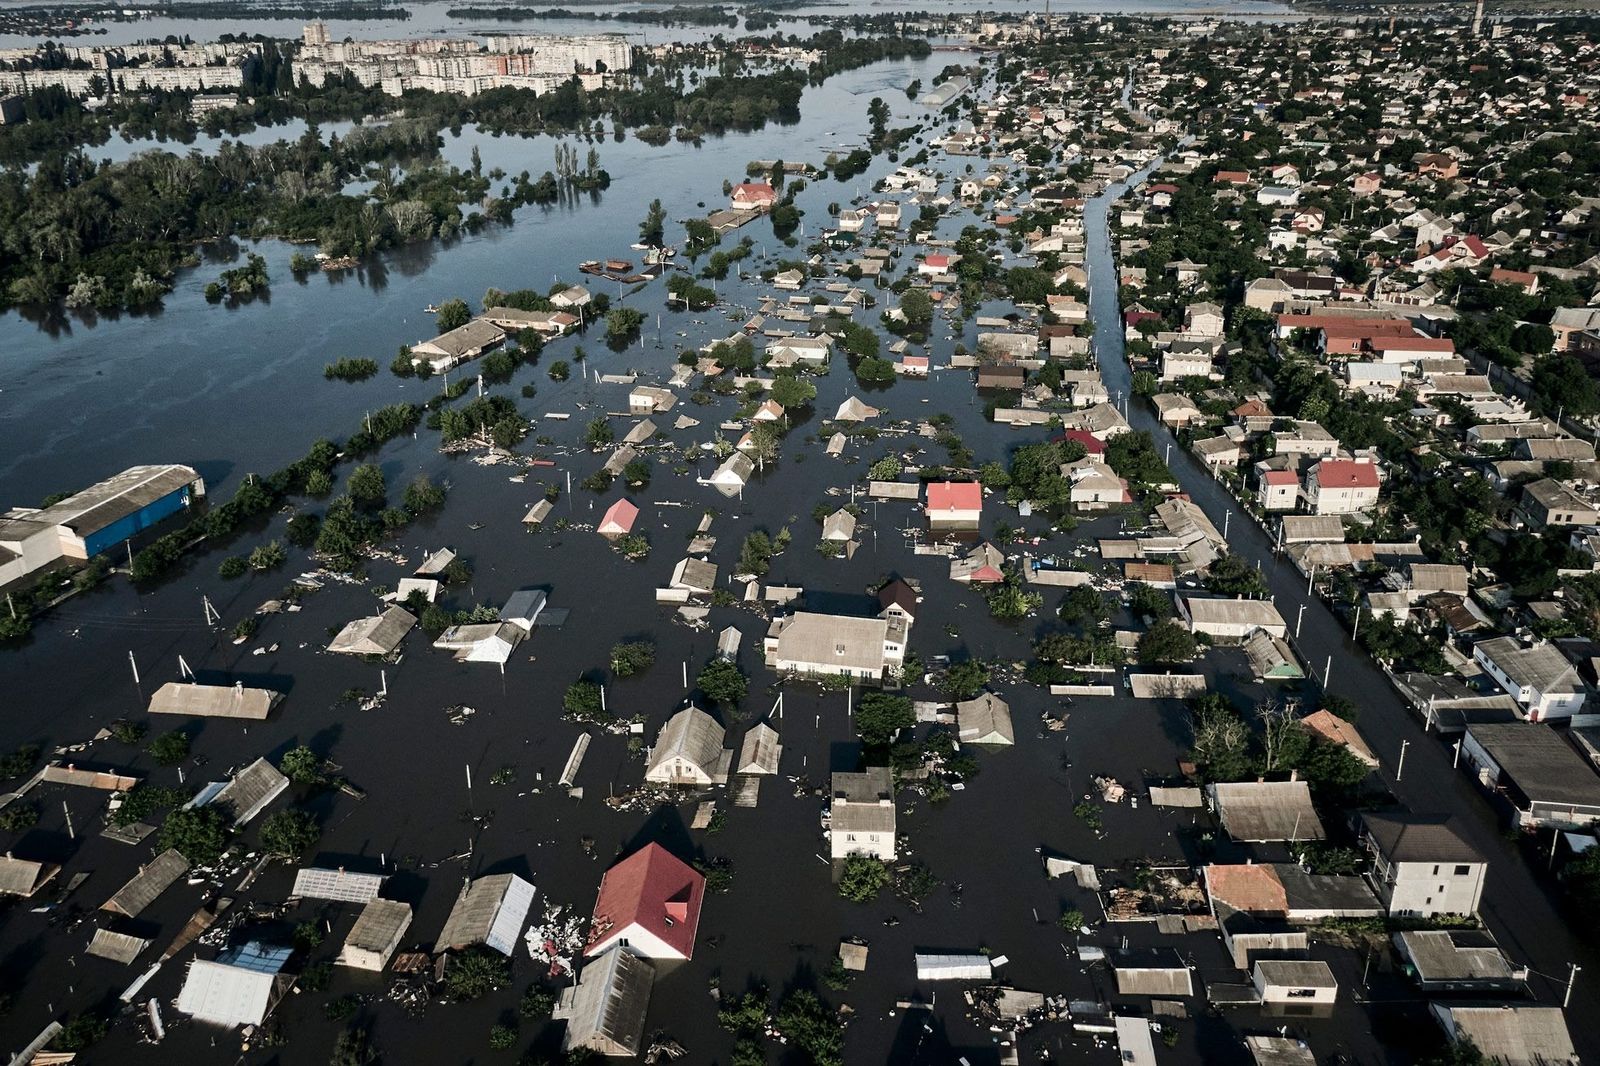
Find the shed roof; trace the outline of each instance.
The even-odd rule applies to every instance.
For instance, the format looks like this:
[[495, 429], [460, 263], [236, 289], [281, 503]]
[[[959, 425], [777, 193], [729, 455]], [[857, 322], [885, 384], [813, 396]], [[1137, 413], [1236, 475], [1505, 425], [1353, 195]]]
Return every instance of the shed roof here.
[[210, 804], [215, 806], [237, 826], [245, 824], [268, 803], [288, 787], [288, 778], [262, 757], [240, 771], [216, 793]]
[[390, 948], [412, 921], [412, 911], [410, 905], [401, 901], [373, 898], [364, 906], [345, 941], [345, 948], [382, 953]]
[[588, 1047], [604, 1055], [625, 1056], [637, 1055], [641, 1047], [655, 969], [648, 961], [630, 953], [618, 945], [587, 964], [580, 973], [576, 985], [563, 993], [558, 1013], [568, 1021], [563, 1040], [563, 1048]]
[[291, 895], [295, 897], [325, 899], [346, 902], [366, 903], [376, 899], [386, 877], [380, 874], [362, 873], [339, 868], [305, 867], [298, 870]]
[[101, 909], [116, 912], [128, 917], [136, 917], [189, 869], [189, 861], [175, 849], [167, 849], [147, 864], [103, 905]]
[[1553, 1066], [1579, 1063], [1561, 1008], [1524, 1005], [1456, 1005], [1436, 1003], [1430, 1005], [1452, 1042], [1470, 1040], [1487, 1061], [1499, 1063], [1503, 1066]]
[[60, 869], [58, 864], [16, 858], [8, 854], [0, 858], [0, 895], [31, 896], [47, 883]]
[[387, 655], [392, 653], [416, 623], [416, 617], [399, 606], [390, 606], [382, 614], [358, 619], [347, 624], [328, 646], [327, 650], [334, 653], [364, 655]]
[[759, 723], [746, 733], [741, 746], [737, 769], [739, 773], [754, 773], [777, 774], [782, 750], [779, 733], [766, 723]]
[[1600, 779], [1593, 766], [1547, 725], [1518, 722], [1468, 726], [1468, 734], [1494, 761], [1501, 771], [1530, 801], [1549, 804], [1589, 806], [1600, 805]]
[[1514, 978], [1513, 968], [1503, 953], [1486, 933], [1476, 930], [1408, 930], [1394, 934], [1394, 941], [1416, 970], [1419, 979], [1424, 982], [1487, 980], [1510, 980]]
[[1315, 840], [1325, 839], [1325, 832], [1312, 804], [1307, 783], [1303, 781], [1218, 783], [1207, 787], [1225, 830], [1237, 841]]
[[996, 694], [986, 692], [973, 699], [956, 703], [959, 739], [968, 743], [1015, 744], [1015, 736], [1008, 704]]
[[[463, 886], [436, 944], [436, 950], [455, 950], [488, 942], [501, 915], [502, 906], [524, 899], [531, 903], [533, 888], [525, 880], [513, 874], [496, 874], [478, 878]], [[524, 902], [522, 916], [518, 918], [518, 925], [527, 912]]]
[[263, 688], [248, 688], [242, 685], [206, 685], [190, 682], [167, 682], [153, 694], [148, 705], [148, 713], [263, 720], [267, 718], [271, 710], [283, 697], [281, 693]]

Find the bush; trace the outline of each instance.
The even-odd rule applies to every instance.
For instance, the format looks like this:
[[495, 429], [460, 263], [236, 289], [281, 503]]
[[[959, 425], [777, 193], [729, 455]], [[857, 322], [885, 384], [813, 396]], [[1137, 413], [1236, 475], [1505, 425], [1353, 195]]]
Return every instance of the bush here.
[[550, 1017], [556, 1002], [556, 994], [545, 986], [536, 983], [527, 987], [518, 1004], [518, 1013], [524, 1018], [544, 1020]]
[[610, 664], [612, 672], [621, 677], [628, 677], [647, 669], [655, 662], [655, 645], [649, 642], [626, 642], [616, 644], [611, 648]]
[[404, 509], [412, 515], [417, 516], [440, 509], [444, 504], [446, 497], [445, 490], [431, 481], [426, 474], [419, 475], [409, 483], [403, 493], [402, 502]]
[[67, 1021], [50, 1043], [51, 1049], [67, 1052], [74, 1052], [84, 1050], [104, 1038], [108, 1030], [108, 1023], [98, 1015], [80, 1014]]
[[568, 380], [570, 376], [570, 366], [565, 360], [555, 360], [549, 367], [547, 372], [549, 377], [553, 380], [559, 382]]
[[508, 1050], [516, 1044], [518, 1036], [518, 1030], [513, 1026], [498, 1024], [490, 1028], [488, 1038], [489, 1047], [493, 1050]]
[[0, 810], [0, 830], [15, 832], [25, 830], [37, 825], [40, 818], [40, 807], [30, 800], [16, 800]]
[[1141, 664], [1177, 664], [1191, 662], [1197, 654], [1196, 641], [1192, 634], [1174, 619], [1163, 619], [1140, 636], [1137, 646], [1137, 657]]
[[716, 658], [701, 670], [696, 679], [696, 686], [713, 703], [733, 706], [741, 702], [747, 693], [747, 680], [736, 664], [727, 659]]
[[29, 772], [37, 761], [40, 753], [40, 748], [36, 745], [23, 745], [12, 752], [0, 758], [0, 780], [19, 777]]
[[121, 743], [131, 745], [139, 743], [149, 730], [147, 724], [126, 719], [118, 719], [111, 724], [110, 731], [114, 739]]
[[1068, 909], [1063, 912], [1058, 920], [1058, 925], [1062, 930], [1075, 933], [1079, 931], [1085, 924], [1085, 916], [1081, 910], [1075, 909]]
[[187, 758], [190, 751], [190, 738], [180, 730], [174, 730], [157, 737], [146, 749], [160, 766], [172, 766], [182, 762]]
[[445, 980], [446, 993], [457, 1001], [472, 1001], [497, 990], [509, 982], [511, 975], [510, 960], [497, 952], [481, 947], [476, 947], [452, 956], [446, 969]]
[[863, 694], [855, 713], [855, 727], [864, 744], [870, 747], [882, 747], [888, 745], [899, 730], [914, 728], [916, 720], [912, 702], [909, 697], [894, 695], [880, 691], [873, 691]]
[[214, 863], [220, 858], [227, 846], [227, 831], [220, 811], [210, 806], [195, 808], [182, 808], [172, 811], [163, 822], [158, 838], [158, 846], [161, 850], [176, 849], [193, 864], [202, 866]]
[[600, 686], [596, 683], [588, 681], [578, 681], [569, 686], [563, 697], [563, 707], [565, 712], [580, 720], [595, 720], [602, 716], [602, 699]]
[[260, 832], [261, 845], [268, 853], [286, 858], [296, 858], [315, 844], [320, 836], [320, 831], [314, 818], [309, 812], [298, 808], [291, 808], [274, 813], [263, 822]]
[[219, 564], [218, 573], [219, 577], [226, 580], [232, 580], [245, 574], [249, 568], [247, 560], [240, 556], [228, 556]]
[[287, 558], [287, 554], [282, 544], [277, 540], [273, 540], [252, 550], [248, 559], [250, 569], [260, 572], [276, 568], [284, 564]]
[[988, 682], [990, 674], [988, 666], [980, 661], [971, 659], [951, 664], [944, 678], [944, 689], [955, 700], [964, 700], [974, 698]]
[[890, 872], [883, 862], [870, 856], [855, 855], [845, 858], [838, 886], [839, 895], [852, 902], [865, 904], [874, 901], [890, 881]]
[[279, 769], [292, 783], [303, 785], [312, 785], [321, 783], [324, 779], [322, 758], [308, 747], [301, 745], [287, 751], [280, 760]]

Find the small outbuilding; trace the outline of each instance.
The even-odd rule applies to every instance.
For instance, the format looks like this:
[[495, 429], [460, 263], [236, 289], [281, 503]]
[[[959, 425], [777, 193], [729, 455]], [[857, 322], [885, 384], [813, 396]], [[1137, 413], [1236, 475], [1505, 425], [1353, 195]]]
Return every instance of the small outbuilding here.
[[393, 605], [380, 614], [357, 619], [347, 624], [326, 648], [329, 652], [345, 654], [386, 657], [394, 653], [404, 638], [416, 624], [416, 618], [410, 612]]
[[533, 885], [514, 874], [496, 874], [470, 881], [463, 886], [436, 944], [436, 951], [454, 951], [481, 944], [508, 956], [513, 954], [516, 941], [534, 898], [535, 890]]
[[382, 899], [372, 899], [364, 908], [348, 935], [337, 959], [339, 965], [376, 972], [384, 971], [412, 921], [412, 908], [404, 902]]

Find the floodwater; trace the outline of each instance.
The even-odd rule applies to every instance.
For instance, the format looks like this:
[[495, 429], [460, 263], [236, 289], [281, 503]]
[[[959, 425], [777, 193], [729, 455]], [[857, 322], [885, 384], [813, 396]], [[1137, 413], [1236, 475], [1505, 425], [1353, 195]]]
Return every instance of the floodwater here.
[[[540, 396], [518, 402], [558, 465], [509, 483], [508, 470], [441, 455], [427, 429], [378, 455], [392, 492], [419, 471], [452, 484], [448, 508], [397, 538], [409, 564], [447, 543], [474, 564], [474, 579], [450, 604], [499, 603], [517, 587], [542, 586], [571, 618], [522, 644], [506, 668], [454, 663], [413, 634], [397, 667], [332, 657], [319, 650], [341, 623], [374, 609], [373, 585], [392, 586], [408, 569], [376, 561], [362, 585], [329, 585], [295, 614], [269, 616], [250, 645], [234, 646], [224, 634], [307, 565], [298, 551], [282, 573], [221, 582], [218, 561], [282, 533], [284, 515], [189, 560], [174, 578], [141, 595], [119, 580], [54, 612], [25, 647], [0, 657], [0, 748], [79, 743], [114, 718], [140, 715], [153, 687], [179, 676], [179, 657], [204, 681], [271, 685], [288, 695], [267, 723], [182, 723], [196, 738], [184, 779], [192, 784], [303, 742], [334, 759], [367, 796], [303, 795], [325, 834], [308, 861], [392, 874], [386, 893], [417, 907], [405, 947], [432, 945], [463, 877], [517, 871], [546, 899], [587, 912], [606, 864], [650, 839], [686, 855], [732, 859], [733, 892], [707, 899], [695, 960], [659, 975], [646, 1031], [671, 1034], [697, 1063], [726, 1063], [733, 1041], [716, 1027], [711, 981], [733, 995], [758, 982], [774, 991], [813, 986], [843, 935], [870, 940], [869, 969], [845, 992], [824, 995], [853, 1008], [847, 1062], [998, 1062], [993, 1033], [966, 1020], [958, 986], [917, 986], [912, 952], [985, 950], [1007, 956], [1003, 980], [1083, 1001], [1114, 998], [1109, 972], [1082, 964], [1054, 920], [1065, 906], [1100, 915], [1092, 895], [1043, 877], [1039, 849], [1109, 866], [1144, 857], [1194, 864], [1215, 844], [1193, 814], [1112, 806], [1101, 838], [1070, 813], [1098, 773], [1128, 783], [1171, 774], [1187, 737], [1181, 706], [1116, 697], [1067, 705], [1003, 676], [993, 686], [1011, 702], [1019, 744], [980, 756], [981, 774], [943, 806], [903, 793], [899, 819], [912, 856], [945, 882], [916, 913], [896, 901], [855, 907], [832, 891], [817, 819], [823, 801], [789, 779], [817, 786], [858, 761], [846, 696], [793, 685], [784, 693], [782, 778], [764, 782], [757, 810], [730, 810], [724, 833], [689, 833], [694, 805], [614, 812], [602, 800], [638, 784], [643, 762], [622, 737], [597, 734], [578, 776], [579, 801], [550, 787], [581, 728], [560, 720], [560, 695], [573, 679], [600, 670], [612, 642], [651, 637], [659, 662], [642, 676], [607, 685], [610, 709], [644, 718], [647, 739], [678, 706], [725, 625], [737, 626], [753, 691], [738, 714], [721, 711], [731, 746], [774, 705], [773, 679], [758, 663], [765, 620], [742, 608], [714, 608], [708, 630], [690, 630], [653, 602], [705, 508], [716, 508], [714, 561], [727, 574], [749, 529], [792, 527], [794, 544], [774, 561], [769, 581], [804, 585], [819, 610], [868, 611], [865, 589], [890, 572], [921, 580], [925, 594], [910, 641], [917, 654], [1022, 661], [1049, 614], [1010, 627], [990, 620], [979, 596], [947, 581], [943, 558], [913, 555], [901, 531], [918, 523], [909, 505], [869, 505], [853, 560], [821, 560], [811, 510], [882, 454], [923, 449], [923, 463], [945, 459], [933, 442], [896, 436], [851, 443], [844, 463], [823, 454], [819, 423], [856, 387], [841, 360], [820, 382], [816, 412], [792, 430], [780, 461], [732, 501], [692, 481], [711, 465], [658, 455], [652, 486], [635, 496], [653, 551], [645, 563], [624, 564], [590, 531], [524, 532], [518, 520], [548, 482], [579, 481], [603, 460], [572, 448], [589, 417], [625, 406], [625, 386], [549, 382], [543, 367], [574, 350], [564, 340], [502, 391], [536, 382]], [[206, 305], [199, 292], [221, 264], [187, 273], [159, 316], [38, 325], [13, 315], [4, 320], [0, 498], [26, 502], [137, 462], [192, 461], [226, 497], [246, 470], [273, 470], [320, 435], [345, 436], [364, 410], [431, 390], [387, 375], [354, 386], [322, 381], [320, 366], [342, 355], [387, 356], [430, 331], [422, 306], [458, 294], [475, 301], [486, 287], [542, 286], [586, 258], [626, 256], [647, 199], [660, 195], [675, 220], [714, 202], [750, 158], [818, 158], [826, 146], [861, 140], [872, 94], [909, 113], [897, 88], [954, 60], [938, 54], [925, 63], [881, 64], [808, 92], [800, 125], [688, 146], [601, 145], [615, 184], [598, 201], [521, 210], [513, 227], [390, 256], [347, 277], [288, 281], [286, 247], [262, 245], [277, 283], [271, 300], [231, 309]], [[280, 864], [250, 886], [176, 886], [127, 929], [155, 942], [129, 969], [83, 955], [99, 906], [151, 852], [99, 838], [99, 797], [50, 788], [40, 825], [8, 842], [13, 852], [93, 874], [66, 905], [46, 915], [13, 906], [0, 920], [0, 984], [16, 998], [0, 1027], [15, 1048], [52, 1018], [106, 1001], [150, 964], [204, 897], [281, 901], [293, 874]], [[341, 1025], [323, 1017], [327, 999], [353, 993], [387, 1063], [506, 1062], [486, 1040], [536, 970], [519, 949], [515, 988], [471, 1005], [433, 1005], [419, 1018], [377, 998], [378, 981], [340, 972], [328, 992], [296, 994], [279, 1011], [286, 1047], [252, 1051], [242, 1062], [323, 1062]], [[981, 462], [1040, 435], [985, 423], [967, 373], [945, 371], [865, 396], [892, 422], [947, 413]], [[167, 1041], [151, 1048], [125, 1019], [88, 1061], [237, 1061], [236, 1037], [182, 1024], [171, 1008], [190, 952], [163, 966], [141, 995], [166, 1008]], [[629, 300], [662, 320], [640, 346], [612, 354], [598, 337], [583, 339], [592, 366], [662, 378], [677, 346], [728, 333], [745, 313], [665, 313], [659, 283]], [[1550, 974], [1560, 969], [1549, 904], [1510, 860], [1491, 877], [1491, 913], [1519, 913], [1514, 952]], [[1110, 387], [1125, 390], [1104, 211], [1111, 192], [1088, 207], [1096, 343]], [[1416, 1036], [1382, 1030], [1348, 1001], [1337, 1019], [1293, 1023], [1322, 1053], [1373, 1062]], [[1415, 728], [1354, 655], [1335, 686], [1372, 707], [1361, 725], [1386, 759], [1399, 732]], [[1474, 805], [1442, 752], [1413, 735], [1405, 790]], [[1237, 1061], [1231, 1022], [1210, 1015], [1177, 1023], [1184, 1038], [1164, 1061]], [[1027, 1034], [1024, 1060], [1093, 1061], [1114, 1052], [1055, 1024]], [[546, 170], [550, 144], [480, 137], [448, 148], [453, 159], [480, 143], [485, 165]], [[814, 184], [800, 195], [809, 229], [892, 166], [880, 158], [860, 180]], [[303, 906], [260, 933], [283, 936], [290, 923], [327, 918], [332, 931], [310, 959], [332, 958], [354, 918], [354, 909]], [[107, 741], [75, 757], [178, 783], [144, 754]], [[678, 406], [702, 425], [669, 435], [676, 450], [705, 441], [733, 403]], [[1199, 981], [1237, 981], [1211, 937], [1188, 937]], [[1248, 705], [1266, 690], [1242, 680], [1236, 656], [1214, 655], [1214, 683]], [[613, 498], [576, 490], [552, 516], [589, 524]], [[1097, 922], [1088, 944], [1164, 942], [1144, 923], [1106, 928]], [[1174, 454], [1182, 482], [1220, 520], [1220, 497], [1202, 472]], [[1316, 607], [1307, 616], [1306, 649], [1342, 647], [1334, 621]], [[1068, 556], [1119, 527], [1108, 517], [1045, 546]], [[375, 690], [386, 680], [390, 698], [366, 713], [340, 700], [346, 689]], [[964, 339], [940, 324], [932, 348], [936, 366]], [[1358, 959], [1329, 956], [1345, 989], [1361, 982]], [[1260, 554], [1265, 542], [1236, 515], [1241, 551]], [[759, 289], [728, 282], [727, 299], [748, 308]], [[993, 503], [985, 525], [1028, 523]], [[525, 1022], [520, 1047], [555, 1035]], [[1044, 712], [1068, 716], [1064, 732], [1042, 729]], [[466, 724], [450, 724], [447, 707], [475, 707]], [[223, 616], [220, 628], [205, 625], [203, 597]], [[1485, 818], [1480, 847], [1503, 852]], [[934, 1010], [898, 1010], [898, 1000], [931, 1000]], [[746, 231], [776, 255], [767, 225]], [[487, 783], [503, 767], [515, 768], [512, 785]], [[1415, 1003], [1397, 1011], [1417, 1031]], [[1280, 1025], [1231, 1019], [1251, 1032]]]

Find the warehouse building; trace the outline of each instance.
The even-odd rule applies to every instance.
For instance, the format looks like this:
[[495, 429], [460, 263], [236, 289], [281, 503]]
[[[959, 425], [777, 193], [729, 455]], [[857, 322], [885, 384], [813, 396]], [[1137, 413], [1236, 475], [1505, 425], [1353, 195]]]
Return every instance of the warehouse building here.
[[183, 510], [205, 494], [204, 482], [193, 468], [177, 465], [136, 466], [45, 508], [14, 508], [0, 516], [0, 585], [10, 583], [63, 560], [88, 560]]

